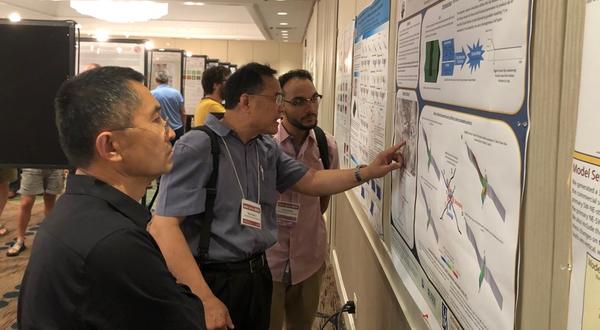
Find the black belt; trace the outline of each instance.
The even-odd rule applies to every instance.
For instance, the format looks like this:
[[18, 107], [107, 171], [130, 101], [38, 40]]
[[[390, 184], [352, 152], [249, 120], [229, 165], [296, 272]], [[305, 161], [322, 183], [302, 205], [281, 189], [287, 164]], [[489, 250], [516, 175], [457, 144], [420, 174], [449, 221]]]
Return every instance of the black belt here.
[[207, 271], [230, 272], [244, 272], [253, 273], [268, 267], [267, 259], [264, 252], [256, 254], [249, 258], [241, 261], [229, 262], [217, 262], [199, 263], [201, 271]]

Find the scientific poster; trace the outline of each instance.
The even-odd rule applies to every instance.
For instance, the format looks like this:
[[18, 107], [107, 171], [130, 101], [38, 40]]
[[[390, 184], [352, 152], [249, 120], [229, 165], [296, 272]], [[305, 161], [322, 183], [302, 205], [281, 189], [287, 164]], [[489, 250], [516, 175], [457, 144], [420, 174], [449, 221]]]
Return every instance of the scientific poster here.
[[572, 210], [572, 267], [569, 306], [568, 329], [600, 329], [600, 142], [600, 135], [597, 128], [600, 118], [598, 107], [600, 103], [600, 95], [597, 88], [600, 83], [600, 63], [597, 59], [600, 55], [600, 40], [597, 35], [600, 30], [600, 0], [589, 0], [586, 5], [581, 77], [575, 150], [572, 168], [571, 190]]
[[[372, 4], [367, 7], [357, 16], [354, 41], [351, 122], [351, 132], [350, 149], [351, 167], [370, 163], [384, 148], [387, 93], [388, 36], [390, 7], [389, 0], [374, 0]], [[383, 197], [383, 179], [374, 179], [363, 184], [354, 190], [363, 208], [374, 228], [379, 234], [383, 235], [382, 201]]]
[[161, 51], [153, 50], [148, 52], [149, 74], [148, 72], [149, 85], [151, 90], [157, 87], [155, 79], [158, 72], [162, 71], [166, 72], [169, 77], [169, 85], [174, 88], [182, 92], [182, 73], [183, 51]]
[[103, 66], [114, 66], [129, 67], [141, 73], [145, 72], [144, 54], [145, 56], [144, 40], [137, 42], [107, 42], [85, 41], [80, 41], [79, 57], [79, 72], [83, 71], [86, 65], [94, 63]]
[[496, 0], [414, 1], [406, 0], [398, 5], [396, 60], [396, 102], [393, 127], [395, 141], [405, 140], [407, 144], [404, 153], [406, 168], [392, 176], [391, 211], [392, 258], [399, 272], [409, 270], [405, 282], [417, 288], [415, 301], [425, 301], [427, 305], [419, 305], [423, 311], [431, 311], [440, 328], [447, 329], [513, 329], [515, 322], [518, 235], [521, 200], [525, 173], [525, 157], [529, 125], [528, 102], [528, 64], [531, 17], [531, 2], [527, 0]]
[[352, 53], [353, 43], [354, 21], [345, 28], [339, 32], [337, 40], [336, 69], [335, 109], [334, 132], [336, 138], [341, 168], [348, 168], [352, 167], [350, 160], [350, 148], [351, 132], [350, 128], [351, 114], [352, 69]]
[[203, 73], [205, 69], [206, 60], [206, 56], [194, 56], [185, 58], [184, 81], [184, 96], [185, 111], [187, 115], [193, 115], [197, 105], [203, 97], [204, 93], [201, 81]]

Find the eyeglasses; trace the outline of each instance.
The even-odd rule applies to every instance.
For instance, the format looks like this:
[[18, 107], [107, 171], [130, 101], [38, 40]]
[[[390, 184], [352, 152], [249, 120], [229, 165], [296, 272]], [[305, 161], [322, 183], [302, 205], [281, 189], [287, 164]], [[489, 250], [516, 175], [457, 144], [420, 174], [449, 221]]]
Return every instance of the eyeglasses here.
[[283, 93], [280, 92], [274, 95], [253, 94], [247, 94], [253, 96], [257, 96], [268, 97], [273, 99], [274, 97], [276, 105], [279, 106], [283, 105], [284, 101], [284, 97]]
[[310, 98], [299, 97], [295, 97], [290, 100], [284, 100], [284, 102], [288, 103], [295, 107], [304, 107], [308, 105], [309, 103], [314, 104], [318, 104], [321, 100], [323, 96], [319, 94], [317, 94]]
[[[155, 119], [152, 123], [162, 128], [163, 129], [163, 133], [166, 139], [168, 136], [170, 127], [168, 123], [168, 119], [165, 114], [161, 111], [160, 116]], [[128, 127], [124, 127], [108, 130], [109, 131], [116, 131], [130, 129], [138, 129], [150, 131], [150, 129], [144, 127], [136, 126], [126, 126]]]

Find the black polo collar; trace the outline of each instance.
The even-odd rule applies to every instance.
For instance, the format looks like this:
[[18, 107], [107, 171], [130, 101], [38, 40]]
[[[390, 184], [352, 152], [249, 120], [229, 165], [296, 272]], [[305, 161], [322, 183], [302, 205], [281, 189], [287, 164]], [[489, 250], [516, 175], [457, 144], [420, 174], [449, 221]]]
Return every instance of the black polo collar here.
[[66, 194], [83, 194], [93, 196], [107, 202], [118, 211], [133, 221], [138, 226], [145, 229], [148, 223], [151, 218], [151, 214], [148, 209], [122, 192], [104, 182], [99, 180], [94, 177], [86, 175], [69, 175], [67, 181]]

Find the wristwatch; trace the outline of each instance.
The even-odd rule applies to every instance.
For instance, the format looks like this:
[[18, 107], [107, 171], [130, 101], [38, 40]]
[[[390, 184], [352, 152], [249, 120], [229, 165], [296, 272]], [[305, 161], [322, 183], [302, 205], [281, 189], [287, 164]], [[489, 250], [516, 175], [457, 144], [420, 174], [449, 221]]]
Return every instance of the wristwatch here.
[[360, 183], [364, 181], [360, 173], [360, 169], [365, 167], [368, 165], [361, 164], [356, 167], [354, 173], [355, 180]]

